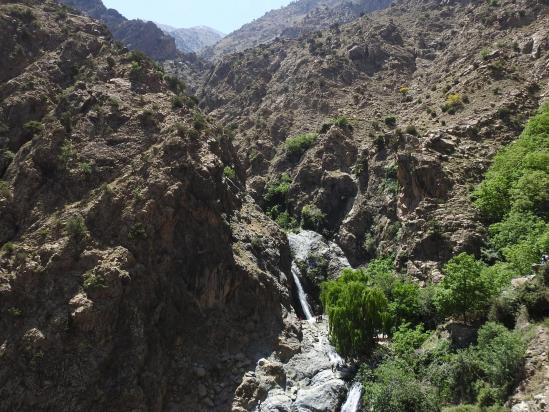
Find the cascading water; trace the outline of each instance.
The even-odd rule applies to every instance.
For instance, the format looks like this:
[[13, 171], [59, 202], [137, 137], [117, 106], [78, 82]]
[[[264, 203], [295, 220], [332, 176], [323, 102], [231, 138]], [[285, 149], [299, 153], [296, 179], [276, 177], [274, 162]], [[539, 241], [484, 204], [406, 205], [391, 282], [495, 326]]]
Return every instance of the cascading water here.
[[300, 270], [295, 262], [296, 261], [292, 262], [291, 270], [298, 292], [298, 297], [303, 311], [306, 318], [310, 323], [314, 323], [315, 321], [311, 308], [307, 300], [307, 296], [300, 281]]
[[[320, 256], [328, 265], [327, 271], [330, 278], [335, 278], [341, 270], [350, 266], [342, 250], [333, 242], [328, 241], [314, 231], [302, 231], [288, 234], [288, 238], [293, 258], [291, 265], [291, 272], [295, 287], [295, 296], [307, 321], [300, 325], [300, 336], [290, 336], [285, 343], [289, 349], [294, 349], [296, 338], [299, 339], [299, 350], [287, 359], [282, 359], [276, 354], [259, 362], [256, 371], [256, 377], [261, 381], [270, 382], [267, 365], [282, 363], [286, 379], [285, 384], [272, 387], [262, 401], [256, 404], [256, 412], [262, 412], [277, 410], [327, 410], [334, 411], [339, 410], [341, 397], [349, 390], [345, 380], [349, 375], [349, 369], [345, 367], [345, 362], [328, 340], [328, 326], [326, 320], [315, 318], [313, 311], [302, 283], [301, 263], [313, 267]], [[350, 399], [345, 404], [350, 404], [352, 408], [344, 411], [357, 412], [360, 395], [349, 391]]]
[[350, 390], [346, 401], [341, 408], [341, 412], [357, 412], [359, 408], [360, 401], [362, 394], [362, 386], [359, 382], [355, 382]]

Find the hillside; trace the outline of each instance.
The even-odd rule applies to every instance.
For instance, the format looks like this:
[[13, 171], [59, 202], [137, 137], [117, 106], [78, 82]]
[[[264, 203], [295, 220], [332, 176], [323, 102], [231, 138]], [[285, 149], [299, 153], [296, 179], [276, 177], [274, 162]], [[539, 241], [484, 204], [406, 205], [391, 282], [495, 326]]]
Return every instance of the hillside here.
[[251, 48], [271, 41], [278, 37], [285, 38], [297, 38], [303, 34], [328, 28], [332, 25], [350, 22], [366, 12], [381, 9], [390, 5], [391, 0], [297, 0], [282, 8], [268, 12], [263, 17], [259, 18], [226, 36], [213, 46], [204, 50], [200, 55], [210, 60], [217, 60], [225, 55]]
[[[199, 403], [211, 410], [224, 410], [231, 401], [239, 378], [259, 350], [272, 350], [290, 307], [289, 298], [287, 240], [281, 231], [261, 213], [242, 190], [240, 167], [223, 128], [205, 118], [188, 97], [181, 94], [177, 80], [164, 77], [158, 66], [137, 52], [128, 52], [113, 44], [106, 27], [46, 0], [0, 4], [0, 37], [0, 58], [5, 63], [0, 70], [0, 358], [0, 410], [102, 411], [107, 410], [200, 410]], [[251, 247], [252, 239], [262, 237], [266, 248]], [[196, 390], [196, 379], [206, 382], [209, 389]], [[226, 367], [218, 368], [221, 355]]]
[[188, 28], [175, 28], [167, 25], [157, 24], [158, 27], [175, 39], [177, 48], [184, 53], [197, 53], [208, 46], [212, 46], [224, 37], [223, 34], [213, 29], [206, 26], [200, 26]]
[[[235, 146], [248, 174], [248, 190], [263, 206], [268, 186], [286, 172], [291, 181], [286, 204], [280, 205], [299, 221], [304, 205], [316, 205], [325, 217], [320, 229], [336, 239], [355, 266], [376, 256], [395, 252], [399, 265], [422, 279], [438, 279], [441, 263], [460, 251], [478, 252], [483, 244], [484, 233], [468, 197], [469, 189], [478, 182], [496, 150], [516, 136], [528, 114], [537, 108], [548, 92], [547, 50], [548, 24], [547, 5], [541, 2], [502, 1], [497, 8], [479, 1], [451, 2], [402, 0], [387, 10], [362, 17], [355, 22], [296, 40], [284, 39], [226, 58], [213, 68], [202, 91], [202, 106], [219, 121], [234, 124]], [[288, 155], [287, 139], [304, 133], [320, 133], [310, 149], [296, 156]]]
[[127, 46], [131, 50], [138, 50], [144, 52], [152, 58], [158, 60], [174, 59], [177, 55], [177, 51], [176, 42], [174, 38], [166, 34], [152, 22], [147, 22], [139, 20], [128, 20], [117, 11], [113, 9], [107, 9], [104, 5], [101, 0], [60, 0], [61, 3], [83, 12], [87, 15], [106, 24], [115, 39]]

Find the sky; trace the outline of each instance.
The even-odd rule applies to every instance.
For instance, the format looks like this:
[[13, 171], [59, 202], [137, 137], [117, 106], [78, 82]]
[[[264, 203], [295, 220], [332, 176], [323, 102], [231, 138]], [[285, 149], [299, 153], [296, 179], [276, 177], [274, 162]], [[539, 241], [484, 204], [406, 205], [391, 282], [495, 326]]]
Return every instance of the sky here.
[[132, 19], [138, 18], [144, 20], [149, 20], [179, 28], [205, 25], [227, 34], [256, 18], [260, 17], [268, 11], [288, 4], [293, 0], [153, 0], [102, 0], [106, 7], [116, 9], [127, 18]]

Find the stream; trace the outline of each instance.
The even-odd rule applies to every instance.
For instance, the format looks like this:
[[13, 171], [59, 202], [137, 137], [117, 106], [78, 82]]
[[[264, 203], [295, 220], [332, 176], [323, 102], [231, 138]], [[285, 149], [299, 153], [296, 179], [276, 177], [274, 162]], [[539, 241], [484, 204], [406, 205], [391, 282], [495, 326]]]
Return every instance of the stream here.
[[328, 323], [325, 316], [317, 319], [303, 284], [299, 261], [306, 262], [311, 255], [320, 256], [328, 263], [328, 272], [332, 279], [350, 265], [344, 254], [337, 244], [328, 241], [319, 234], [310, 230], [287, 234], [293, 258], [291, 272], [299, 305], [306, 320], [295, 320], [301, 335], [287, 339], [294, 349], [293, 354], [284, 360], [272, 354], [269, 358], [259, 360], [257, 368], [249, 378], [258, 382], [259, 387], [265, 388], [266, 394], [253, 410], [260, 412], [307, 412], [311, 411], [322, 412], [356, 412], [360, 410], [360, 401], [363, 387], [357, 383], [349, 385], [355, 371], [346, 366], [344, 361], [329, 342], [328, 335]]

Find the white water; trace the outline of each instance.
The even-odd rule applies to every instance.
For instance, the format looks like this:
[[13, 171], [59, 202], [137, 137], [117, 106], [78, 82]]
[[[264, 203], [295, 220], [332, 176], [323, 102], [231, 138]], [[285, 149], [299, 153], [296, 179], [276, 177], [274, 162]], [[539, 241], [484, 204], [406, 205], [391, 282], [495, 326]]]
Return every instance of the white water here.
[[346, 401], [341, 408], [341, 412], [354, 412], [358, 411], [360, 401], [362, 394], [362, 386], [359, 382], [355, 382], [350, 390]]
[[291, 270], [296, 286], [298, 290], [298, 296], [301, 306], [306, 318], [310, 323], [314, 323], [315, 321], [311, 308], [307, 300], [307, 296], [303, 288], [299, 278], [300, 274], [300, 270], [295, 262], [292, 262]]

